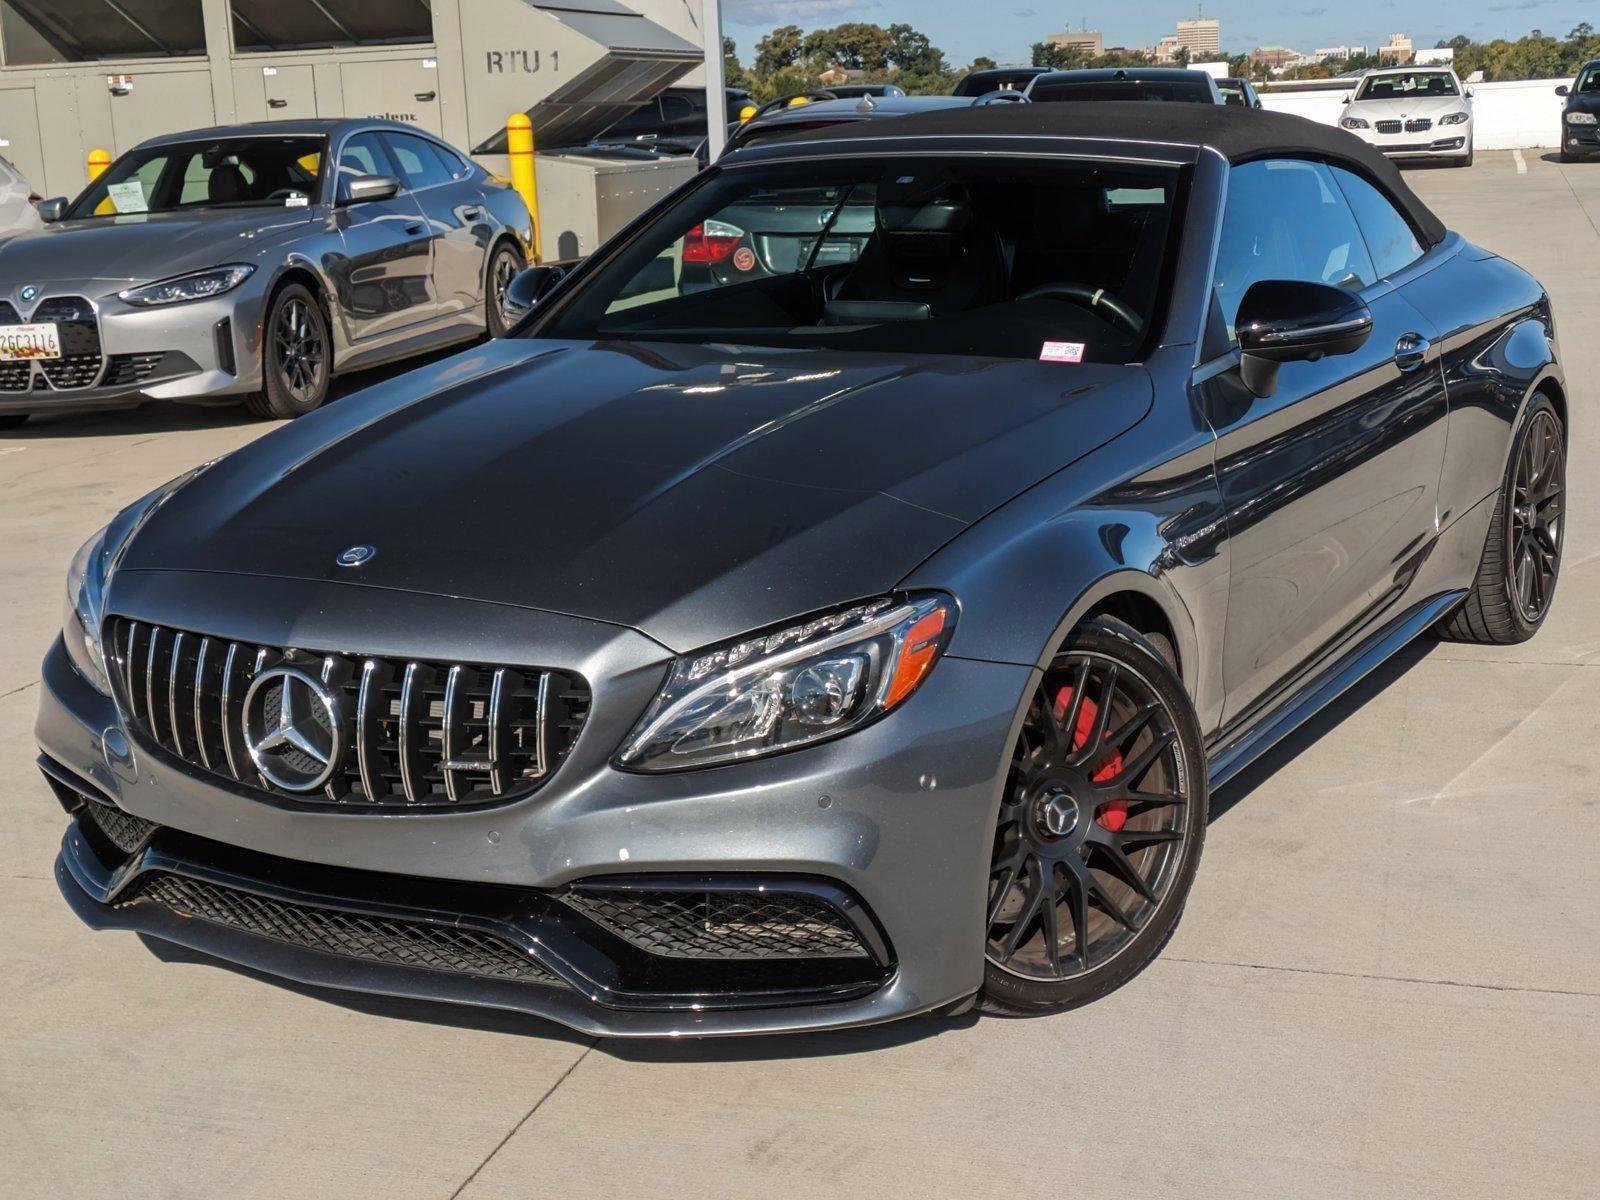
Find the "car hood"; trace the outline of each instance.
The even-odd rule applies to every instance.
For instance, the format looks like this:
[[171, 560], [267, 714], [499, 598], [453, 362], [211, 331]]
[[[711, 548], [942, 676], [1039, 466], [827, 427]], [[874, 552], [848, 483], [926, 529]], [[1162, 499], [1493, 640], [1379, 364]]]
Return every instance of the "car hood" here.
[[1565, 101], [1564, 112], [1581, 112], [1600, 113], [1600, 92], [1592, 92], [1574, 93], [1568, 96]]
[[[505, 338], [388, 382], [279, 429], [220, 461], [165, 501], [125, 550], [118, 570], [165, 569], [256, 574], [419, 591], [529, 607], [634, 627], [679, 652], [826, 607], [889, 591], [926, 557], [1003, 502], [1137, 423], [1151, 405], [1151, 383], [1143, 368], [662, 344], [545, 342]], [[358, 569], [336, 565], [339, 553], [357, 544], [376, 548]]]
[[125, 284], [160, 279], [229, 262], [252, 261], [268, 246], [299, 235], [322, 217], [306, 215], [320, 210], [253, 209], [136, 214], [50, 223], [0, 242], [0, 281], [43, 284], [94, 279]]
[[1371, 120], [1426, 117], [1436, 120], [1447, 113], [1462, 110], [1471, 111], [1470, 103], [1462, 96], [1413, 96], [1369, 101], [1355, 101], [1346, 106], [1345, 113]]

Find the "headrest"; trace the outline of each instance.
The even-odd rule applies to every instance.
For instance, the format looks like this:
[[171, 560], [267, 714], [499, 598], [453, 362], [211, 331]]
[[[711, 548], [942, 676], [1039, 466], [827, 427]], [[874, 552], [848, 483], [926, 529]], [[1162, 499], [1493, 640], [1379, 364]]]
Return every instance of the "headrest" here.
[[228, 203], [237, 202], [248, 198], [249, 186], [240, 168], [236, 164], [225, 163], [218, 166], [212, 171], [208, 181], [208, 198], [211, 203]]

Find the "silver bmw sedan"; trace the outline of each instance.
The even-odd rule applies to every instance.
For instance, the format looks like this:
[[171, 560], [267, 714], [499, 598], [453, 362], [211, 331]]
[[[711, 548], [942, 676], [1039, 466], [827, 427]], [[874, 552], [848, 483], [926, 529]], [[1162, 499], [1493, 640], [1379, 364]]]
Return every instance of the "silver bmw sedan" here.
[[370, 120], [315, 120], [214, 128], [151, 139], [123, 155], [75, 200], [55, 199], [40, 204], [44, 227], [0, 241], [0, 429], [47, 411], [131, 407], [153, 400], [244, 403], [257, 415], [289, 419], [322, 405], [333, 375], [503, 331], [511, 317], [504, 293], [531, 245], [532, 220], [521, 197], [447, 144], [403, 124]]

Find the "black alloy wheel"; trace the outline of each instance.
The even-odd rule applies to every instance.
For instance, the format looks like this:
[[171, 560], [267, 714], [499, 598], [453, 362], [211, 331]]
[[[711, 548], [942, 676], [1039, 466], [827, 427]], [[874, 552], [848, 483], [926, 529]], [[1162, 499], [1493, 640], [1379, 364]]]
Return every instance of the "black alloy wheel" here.
[[490, 337], [500, 337], [522, 316], [522, 310], [510, 302], [509, 291], [512, 282], [524, 267], [523, 256], [509, 244], [501, 243], [490, 260], [486, 301], [486, 328]]
[[1437, 629], [1445, 639], [1486, 644], [1516, 644], [1533, 637], [1550, 611], [1559, 577], [1565, 530], [1565, 486], [1566, 434], [1560, 415], [1548, 398], [1539, 394], [1530, 404], [1512, 442], [1505, 478], [1491, 521], [1476, 578], [1465, 600]]
[[1155, 647], [1123, 624], [1101, 617], [1080, 627], [1044, 673], [1030, 700], [1009, 770], [993, 846], [987, 908], [985, 1006], [994, 1011], [1021, 1013], [1072, 1007], [1120, 986], [1151, 958], [1174, 929], [1196, 869], [1204, 835], [1208, 801], [1203, 751], [1194, 712], [1170, 666]]
[[1535, 625], [1543, 619], [1553, 595], [1560, 564], [1562, 523], [1564, 508], [1564, 440], [1553, 411], [1541, 408], [1531, 418], [1514, 469], [1508, 555], [1509, 589], [1523, 619]]
[[279, 291], [272, 303], [266, 324], [263, 351], [263, 392], [249, 401], [250, 409], [258, 415], [285, 419], [303, 415], [319, 407], [327, 398], [332, 370], [332, 347], [327, 320], [317, 299], [302, 285], [291, 284]]

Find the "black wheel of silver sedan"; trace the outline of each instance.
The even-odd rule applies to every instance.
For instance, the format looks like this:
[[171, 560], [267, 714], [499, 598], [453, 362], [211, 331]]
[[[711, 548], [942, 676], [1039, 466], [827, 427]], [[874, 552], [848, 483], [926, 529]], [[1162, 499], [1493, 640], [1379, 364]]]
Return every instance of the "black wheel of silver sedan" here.
[[1175, 925], [1199, 861], [1209, 800], [1197, 721], [1180, 682], [1156, 648], [1125, 625], [1102, 617], [1082, 625], [1044, 673], [1032, 696], [1013, 755], [995, 833], [987, 909], [985, 1007], [1001, 1012], [1036, 1012], [1081, 1004], [1121, 985], [1153, 956]]
[[327, 319], [315, 296], [300, 284], [289, 284], [275, 295], [266, 321], [262, 353], [263, 390], [249, 402], [256, 415], [279, 418], [293, 418], [314, 410], [326, 400], [331, 377], [332, 349]]
[[1463, 604], [1441, 625], [1439, 632], [1447, 639], [1492, 644], [1515, 644], [1533, 637], [1549, 611], [1559, 577], [1564, 538], [1566, 435], [1561, 416], [1549, 399], [1541, 395], [1532, 400], [1513, 441], [1505, 478], [1490, 524], [1477, 576]]
[[489, 262], [486, 293], [486, 327], [490, 337], [499, 337], [521, 317], [523, 311], [509, 301], [510, 284], [523, 269], [525, 264], [522, 254], [508, 243], [500, 243]]

